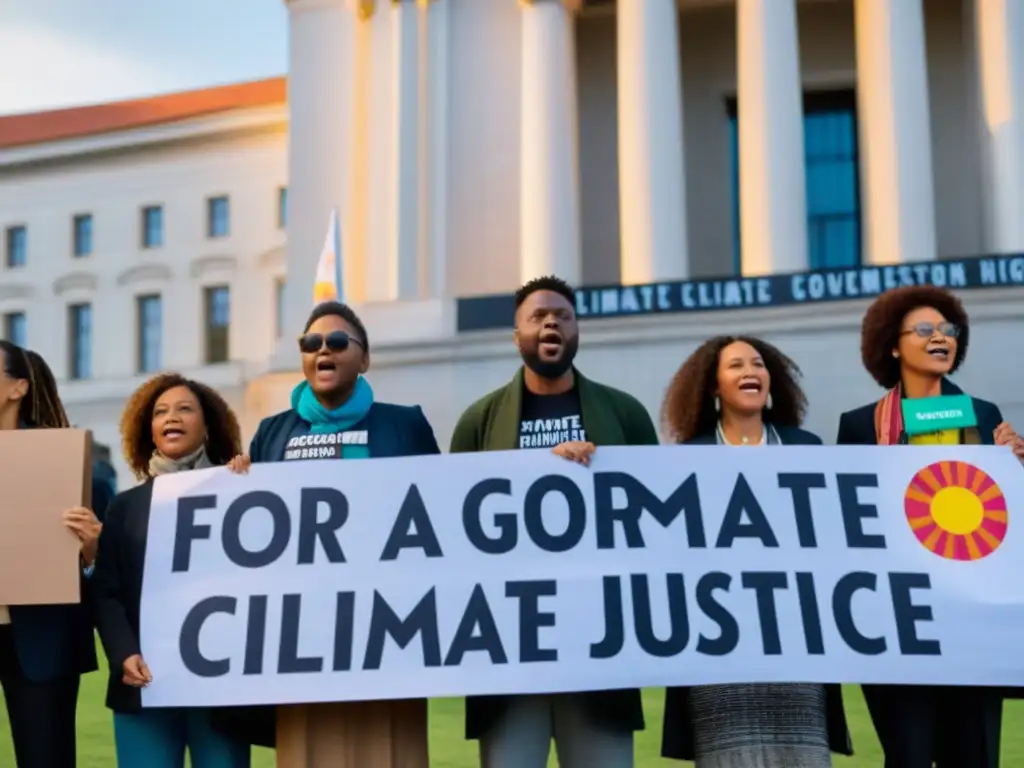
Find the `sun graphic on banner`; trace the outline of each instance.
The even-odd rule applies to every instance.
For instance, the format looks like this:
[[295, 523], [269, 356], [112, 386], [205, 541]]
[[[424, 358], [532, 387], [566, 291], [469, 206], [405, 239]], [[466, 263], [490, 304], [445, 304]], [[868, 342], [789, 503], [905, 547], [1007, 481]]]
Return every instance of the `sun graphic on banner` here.
[[981, 469], [963, 462], [952, 461], [935, 463], [919, 471], [910, 482], [905, 495], [905, 512], [911, 528], [917, 538], [927, 549], [946, 559], [970, 561], [984, 558], [996, 550], [1005, 538], [1008, 525], [1008, 514], [1005, 497], [996, 483]]

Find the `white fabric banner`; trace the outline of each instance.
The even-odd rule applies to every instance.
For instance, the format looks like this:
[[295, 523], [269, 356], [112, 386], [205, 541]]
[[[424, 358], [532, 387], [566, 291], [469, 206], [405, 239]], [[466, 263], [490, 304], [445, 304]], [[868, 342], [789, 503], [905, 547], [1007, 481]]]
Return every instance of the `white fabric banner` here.
[[141, 612], [141, 646], [154, 680], [142, 693], [145, 706], [238, 705], [568, 691], [714, 683], [787, 681], [1024, 685], [1024, 529], [1007, 518], [1024, 512], [1024, 470], [1008, 449], [977, 447], [600, 447], [589, 469], [540, 450], [375, 460], [293, 462], [254, 466], [247, 477], [220, 468], [163, 476], [154, 483]]

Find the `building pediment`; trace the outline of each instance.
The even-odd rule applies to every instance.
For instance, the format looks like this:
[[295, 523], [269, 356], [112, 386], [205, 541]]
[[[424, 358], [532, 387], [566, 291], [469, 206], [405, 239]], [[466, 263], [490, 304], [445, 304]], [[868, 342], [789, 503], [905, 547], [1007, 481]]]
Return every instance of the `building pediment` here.
[[172, 276], [170, 268], [163, 264], [147, 264], [134, 266], [121, 272], [116, 279], [119, 286], [129, 286], [141, 283], [148, 283], [169, 281]]
[[73, 272], [58, 278], [53, 285], [53, 290], [55, 295], [60, 296], [71, 291], [95, 291], [98, 286], [98, 279], [95, 274], [86, 272]]
[[286, 262], [286, 248], [282, 245], [269, 250], [260, 255], [258, 259], [259, 267], [264, 270], [273, 270], [284, 269]]
[[211, 255], [197, 258], [193, 260], [190, 265], [190, 273], [193, 279], [201, 279], [208, 274], [215, 273], [233, 272], [237, 266], [237, 257], [226, 255]]
[[32, 285], [26, 284], [12, 283], [14, 284], [0, 284], [0, 301], [21, 300], [31, 299], [34, 295], [34, 289]]

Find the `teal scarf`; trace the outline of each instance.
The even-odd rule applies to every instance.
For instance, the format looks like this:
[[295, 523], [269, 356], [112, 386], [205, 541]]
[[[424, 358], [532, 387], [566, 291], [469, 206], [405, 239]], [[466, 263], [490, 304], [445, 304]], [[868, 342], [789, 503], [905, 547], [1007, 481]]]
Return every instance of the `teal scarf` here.
[[[346, 402], [337, 409], [329, 410], [318, 401], [308, 383], [304, 380], [294, 388], [291, 395], [291, 407], [302, 419], [310, 424], [312, 433], [344, 432], [365, 419], [374, 402], [373, 389], [361, 375], [357, 380], [352, 393]], [[368, 445], [344, 444], [341, 453], [342, 459], [359, 458], [370, 458]]]

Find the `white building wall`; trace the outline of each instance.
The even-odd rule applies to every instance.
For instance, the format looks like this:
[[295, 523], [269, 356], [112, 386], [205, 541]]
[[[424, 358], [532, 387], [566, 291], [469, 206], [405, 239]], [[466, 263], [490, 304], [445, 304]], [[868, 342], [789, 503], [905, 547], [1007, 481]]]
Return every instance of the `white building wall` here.
[[[276, 360], [274, 280], [285, 273], [285, 235], [277, 226], [277, 189], [288, 182], [284, 108], [22, 150], [0, 152], [0, 230], [17, 222], [29, 226], [29, 266], [0, 271], [0, 313], [27, 310], [30, 341], [53, 365], [73, 418], [112, 446], [118, 445], [117, 422], [126, 399], [143, 378], [135, 374], [135, 295], [157, 291], [164, 295], [164, 363], [220, 389], [239, 413], [247, 440], [261, 417], [287, 406], [287, 394], [297, 379], [298, 356], [293, 343], [305, 288], [293, 281], [293, 302]], [[445, 298], [360, 304], [375, 349], [370, 377], [380, 399], [423, 405], [444, 446], [463, 408], [510, 377], [518, 363], [508, 330], [455, 334], [455, 296], [513, 291], [520, 277], [521, 7], [513, 0], [436, 0], [446, 4], [445, 137]], [[779, 345], [803, 367], [811, 408], [809, 427], [831, 441], [838, 413], [880, 395], [861, 367], [858, 337], [864, 302], [585, 321], [579, 364], [588, 375], [636, 394], [655, 416], [666, 384], [678, 365], [706, 336], [722, 332], [757, 332]], [[690, 275], [718, 276], [731, 270], [733, 229], [725, 97], [736, 93], [736, 12], [732, 3], [688, 3], [679, 14]], [[924, 0], [938, 256], [970, 255], [984, 252], [986, 211], [982, 125], [974, 60], [973, 0]], [[585, 14], [576, 24], [584, 284], [617, 283], [620, 274], [615, 16], [606, 10]], [[387, 257], [387, 134], [392, 106], [385, 87], [391, 80], [393, 32], [387, 5], [379, 4], [360, 36], [370, 71], [352, 73], [372, 84], [366, 107], [371, 136], [363, 174], [367, 184], [361, 247], [366, 261], [357, 271], [372, 288]], [[974, 324], [969, 362], [959, 379], [968, 389], [1001, 405], [1006, 417], [1024, 426], [1018, 325], [1024, 315], [1024, 288], [966, 292]], [[852, 0], [801, 0], [798, 5], [801, 75], [805, 89], [851, 87], [857, 82]], [[203, 366], [201, 287], [223, 282], [232, 286], [231, 363]], [[93, 301], [95, 317], [94, 379], [67, 382], [66, 305], [76, 300]], [[139, 248], [139, 210], [149, 203], [165, 208], [165, 246], [150, 253]], [[210, 241], [205, 236], [205, 198], [216, 193], [231, 196], [231, 237]], [[306, 243], [299, 274], [311, 276], [326, 222], [308, 212], [291, 218]], [[95, 216], [94, 254], [82, 260], [71, 257], [71, 216], [84, 211]], [[292, 77], [313, 77], [323, 53], [297, 46]], [[304, 171], [316, 170], [317, 143], [335, 140], [319, 130], [290, 137], [311, 159]]]
[[[98, 439], [113, 448], [121, 482], [127, 482], [127, 471], [120, 461], [117, 422], [129, 394], [147, 377], [137, 373], [137, 295], [161, 294], [163, 314], [162, 365], [218, 387], [237, 406], [245, 428], [256, 426], [243, 407], [244, 382], [253, 368], [261, 369], [274, 348], [276, 310], [275, 279], [284, 275], [284, 231], [278, 228], [278, 189], [287, 184], [286, 149], [287, 137], [283, 108], [257, 111], [255, 123], [239, 131], [229, 129], [237, 120], [206, 119], [176, 129], [179, 140], [146, 146], [155, 131], [143, 130], [122, 138], [120, 149], [94, 154], [91, 139], [64, 145], [74, 152], [71, 158], [44, 159], [57, 153], [58, 146], [0, 152], [0, 233], [18, 223], [28, 229], [27, 265], [11, 269], [0, 259], [0, 314], [26, 312], [28, 345], [43, 355], [59, 380], [62, 396], [74, 423], [94, 429]], [[205, 366], [203, 287], [227, 283], [231, 288], [230, 364]], [[68, 304], [90, 302], [93, 308], [92, 378], [69, 382]], [[230, 235], [222, 238], [206, 238], [207, 197], [226, 194], [230, 201]], [[144, 250], [141, 245], [141, 209], [148, 205], [163, 205], [164, 247]], [[84, 213], [93, 215], [93, 252], [84, 258], [72, 256], [72, 216]], [[13, 162], [30, 156], [34, 162]]]

